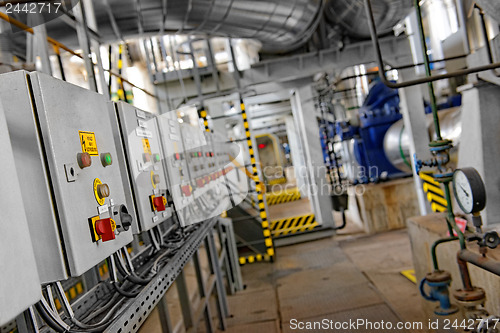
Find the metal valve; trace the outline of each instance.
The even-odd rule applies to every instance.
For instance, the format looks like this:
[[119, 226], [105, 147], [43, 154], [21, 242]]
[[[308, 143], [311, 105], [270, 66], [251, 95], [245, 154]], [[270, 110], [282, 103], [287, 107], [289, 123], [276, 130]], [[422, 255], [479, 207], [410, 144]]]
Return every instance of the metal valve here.
[[[419, 288], [422, 296], [426, 300], [434, 302], [439, 302], [439, 305], [435, 308], [434, 312], [438, 315], [449, 315], [457, 312], [458, 308], [450, 302], [449, 291], [448, 289], [451, 283], [451, 274], [445, 271], [439, 271], [439, 270], [427, 274], [426, 277], [421, 280]], [[425, 293], [425, 287], [426, 283], [431, 289], [430, 294]]]
[[492, 231], [485, 233], [485, 234], [483, 238], [484, 245], [485, 245], [491, 249], [494, 249], [500, 245], [500, 237], [496, 231]]

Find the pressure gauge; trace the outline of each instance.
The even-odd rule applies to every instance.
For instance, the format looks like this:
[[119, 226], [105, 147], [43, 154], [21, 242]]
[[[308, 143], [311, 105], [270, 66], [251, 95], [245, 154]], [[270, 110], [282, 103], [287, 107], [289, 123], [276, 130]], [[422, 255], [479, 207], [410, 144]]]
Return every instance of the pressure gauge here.
[[464, 168], [462, 169], [458, 169], [454, 172], [453, 179], [453, 188], [456, 199], [460, 207], [466, 214], [477, 213], [484, 209], [486, 204], [486, 192], [484, 182], [475, 168]]

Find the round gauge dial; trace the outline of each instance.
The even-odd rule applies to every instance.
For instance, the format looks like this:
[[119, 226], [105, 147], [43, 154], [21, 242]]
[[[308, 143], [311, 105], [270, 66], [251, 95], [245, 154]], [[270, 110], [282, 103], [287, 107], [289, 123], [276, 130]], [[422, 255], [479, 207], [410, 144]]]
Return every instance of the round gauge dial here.
[[473, 168], [463, 168], [455, 171], [453, 177], [453, 188], [456, 199], [460, 207], [466, 214], [475, 213], [483, 210], [486, 204], [486, 195], [485, 186], [478, 172]]

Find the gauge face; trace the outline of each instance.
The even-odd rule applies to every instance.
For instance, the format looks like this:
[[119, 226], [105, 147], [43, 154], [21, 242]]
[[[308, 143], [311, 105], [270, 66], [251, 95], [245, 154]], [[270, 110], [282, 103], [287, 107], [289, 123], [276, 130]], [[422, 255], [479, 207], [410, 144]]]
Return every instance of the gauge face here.
[[456, 170], [453, 176], [453, 188], [456, 199], [461, 209], [467, 214], [478, 212], [485, 208], [486, 200], [486, 193], [484, 184], [478, 172], [473, 168], [465, 168]]

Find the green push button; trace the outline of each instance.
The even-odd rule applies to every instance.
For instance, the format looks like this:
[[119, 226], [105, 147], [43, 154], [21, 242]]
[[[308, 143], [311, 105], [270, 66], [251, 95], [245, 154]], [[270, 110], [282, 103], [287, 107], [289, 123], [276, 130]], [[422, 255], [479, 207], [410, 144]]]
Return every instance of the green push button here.
[[108, 166], [112, 164], [112, 157], [110, 153], [102, 153], [101, 156], [101, 160], [102, 164], [104, 167]]

